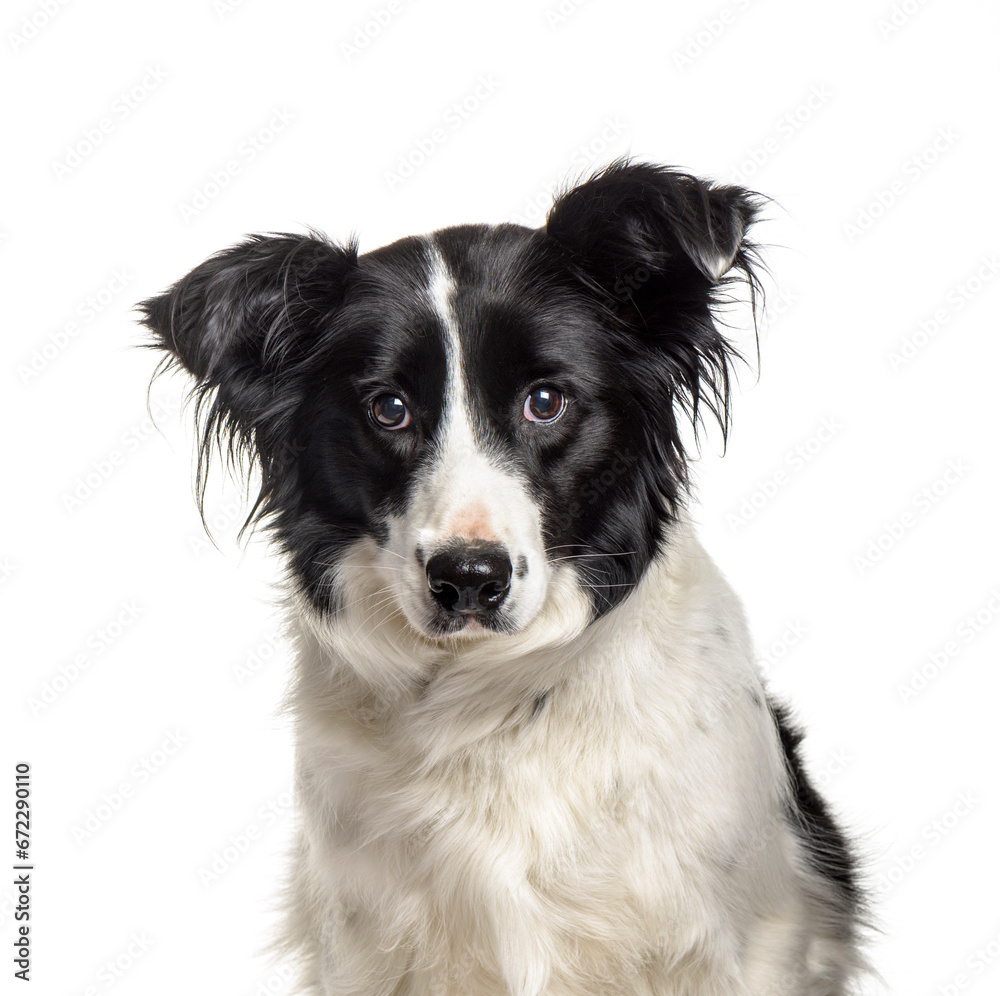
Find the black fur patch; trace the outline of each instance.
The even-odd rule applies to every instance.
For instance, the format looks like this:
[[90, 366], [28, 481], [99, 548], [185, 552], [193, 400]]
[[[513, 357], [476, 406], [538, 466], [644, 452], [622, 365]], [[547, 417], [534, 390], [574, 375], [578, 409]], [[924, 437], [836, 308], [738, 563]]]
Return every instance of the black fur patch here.
[[808, 779], [801, 760], [800, 749], [803, 734], [791, 721], [788, 708], [771, 700], [769, 706], [779, 734], [786, 761], [792, 792], [789, 810], [787, 816], [790, 825], [803, 842], [812, 867], [815, 871], [834, 884], [843, 904], [842, 913], [851, 920], [862, 911], [863, 902], [862, 891], [858, 882], [857, 862], [845, 835], [837, 824], [827, 803]]
[[546, 706], [550, 693], [547, 691], [537, 697], [534, 701], [531, 713], [529, 717], [529, 721], [534, 720], [542, 711]]

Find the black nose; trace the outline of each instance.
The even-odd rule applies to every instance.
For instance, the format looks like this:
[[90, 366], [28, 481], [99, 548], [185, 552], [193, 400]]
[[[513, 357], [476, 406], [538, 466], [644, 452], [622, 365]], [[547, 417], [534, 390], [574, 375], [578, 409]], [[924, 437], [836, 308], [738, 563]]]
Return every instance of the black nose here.
[[433, 598], [448, 614], [454, 616], [489, 612], [499, 608], [509, 592], [512, 570], [511, 561], [505, 549], [497, 543], [476, 542], [449, 546], [435, 554], [428, 561], [426, 571], [429, 588]]

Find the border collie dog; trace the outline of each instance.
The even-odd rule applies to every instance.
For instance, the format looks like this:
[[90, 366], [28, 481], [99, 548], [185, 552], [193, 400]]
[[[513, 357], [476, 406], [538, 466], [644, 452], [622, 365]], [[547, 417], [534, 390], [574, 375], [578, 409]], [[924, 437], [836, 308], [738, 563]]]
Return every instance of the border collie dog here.
[[303, 992], [335, 996], [828, 996], [848, 993], [865, 965], [860, 953], [864, 903], [849, 845], [802, 770], [798, 733], [764, 689], [740, 604], [692, 533], [684, 439], [706, 410], [727, 428], [730, 373], [736, 355], [713, 316], [733, 280], [757, 287], [755, 248], [745, 237], [762, 201], [754, 194], [653, 165], [620, 160], [557, 198], [543, 227], [468, 225], [401, 240], [365, 254], [317, 235], [257, 235], [211, 258], [140, 308], [157, 345], [192, 375], [201, 429], [199, 481], [215, 448], [253, 466], [261, 486], [248, 523], [265, 521], [287, 565], [287, 613], [296, 653], [290, 708], [295, 720], [300, 827], [289, 890], [285, 942], [303, 967]]

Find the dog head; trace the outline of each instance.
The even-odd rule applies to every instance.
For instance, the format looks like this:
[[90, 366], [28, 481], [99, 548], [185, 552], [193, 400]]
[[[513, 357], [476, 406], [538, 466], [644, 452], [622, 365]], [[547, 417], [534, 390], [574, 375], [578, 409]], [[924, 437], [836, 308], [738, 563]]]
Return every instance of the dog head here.
[[583, 595], [591, 618], [615, 607], [643, 577], [684, 497], [686, 476], [682, 426], [707, 408], [726, 430], [732, 349], [712, 318], [720, 286], [739, 275], [757, 286], [745, 233], [758, 211], [758, 198], [737, 187], [716, 186], [666, 168], [620, 161], [560, 196], [539, 230], [510, 225], [453, 227], [358, 255], [356, 244], [336, 245], [319, 236], [256, 236], [206, 261], [164, 293], [140, 305], [156, 344], [193, 375], [202, 429], [199, 480], [216, 445], [255, 462], [262, 484], [249, 521], [266, 520], [288, 558], [294, 583], [319, 614], [335, 618], [363, 589], [423, 638], [438, 641], [523, 632], [567, 583]]

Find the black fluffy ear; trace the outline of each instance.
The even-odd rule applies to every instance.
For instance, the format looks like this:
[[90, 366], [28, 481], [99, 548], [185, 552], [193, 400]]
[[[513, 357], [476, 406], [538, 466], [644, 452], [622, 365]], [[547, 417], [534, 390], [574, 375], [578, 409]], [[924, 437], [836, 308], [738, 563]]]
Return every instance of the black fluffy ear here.
[[325, 319], [341, 304], [345, 276], [356, 261], [356, 247], [341, 248], [315, 236], [257, 235], [208, 259], [162, 294], [139, 304], [143, 323], [155, 334], [155, 346], [171, 353], [200, 383], [218, 388], [234, 413], [251, 415], [258, 406], [258, 396], [276, 376], [309, 352]]
[[666, 167], [620, 160], [560, 197], [548, 214], [546, 232], [570, 252], [584, 271], [611, 289], [641, 269], [653, 274], [682, 274], [685, 269], [694, 270], [710, 283], [717, 283], [735, 265], [747, 272], [744, 235], [758, 213], [760, 197], [739, 187], [715, 185]]
[[548, 216], [545, 235], [556, 246], [563, 264], [592, 294], [608, 321], [609, 329], [635, 336], [648, 349], [636, 353], [635, 385], [645, 393], [654, 392], [663, 402], [658, 420], [645, 417], [651, 449], [669, 469], [669, 482], [661, 485], [673, 502], [674, 483], [687, 479], [686, 455], [676, 415], [681, 411], [698, 428], [703, 405], [715, 416], [725, 437], [728, 430], [731, 368], [737, 354], [716, 324], [713, 307], [725, 301], [719, 290], [730, 282], [729, 271], [748, 282], [754, 320], [760, 285], [753, 266], [758, 262], [755, 248], [745, 237], [763, 198], [735, 186], [717, 186], [667, 167], [623, 161], [616, 162], [558, 198]]
[[154, 333], [153, 346], [168, 353], [168, 362], [178, 362], [197, 379], [193, 392], [202, 433], [198, 470], [198, 500], [202, 500], [209, 458], [215, 443], [224, 444], [230, 459], [244, 455], [260, 465], [264, 481], [254, 510], [263, 514], [279, 464], [288, 457], [287, 420], [300, 401], [303, 377], [311, 359], [322, 346], [324, 333], [344, 297], [346, 278], [357, 261], [356, 244], [339, 247], [316, 235], [257, 235], [206, 260], [165, 292], [138, 304], [142, 322]]

